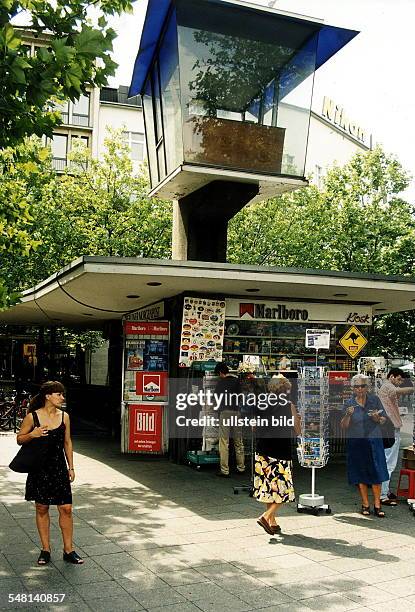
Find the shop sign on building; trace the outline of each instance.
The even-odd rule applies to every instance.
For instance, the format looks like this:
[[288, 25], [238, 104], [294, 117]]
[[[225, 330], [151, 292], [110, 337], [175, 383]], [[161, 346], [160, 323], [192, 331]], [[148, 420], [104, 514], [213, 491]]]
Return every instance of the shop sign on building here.
[[312, 303], [256, 300], [252, 301], [240, 300], [230, 298], [226, 300], [226, 319], [270, 321], [297, 323], [334, 323], [345, 324], [349, 322], [355, 325], [372, 325], [372, 312], [371, 307], [365, 306], [345, 304]]
[[322, 112], [322, 116], [327, 119], [332, 123], [342, 129], [350, 135], [365, 144], [366, 136], [365, 131], [354, 121], [350, 119], [346, 113], [344, 108], [328, 97], [324, 95]]
[[366, 345], [368, 341], [361, 331], [353, 325], [346, 332], [339, 341], [339, 343], [342, 347], [349, 355], [350, 357], [355, 358], [361, 351]]
[[128, 321], [145, 321], [157, 319], [160, 319], [164, 317], [164, 302], [162, 301], [145, 307], [133, 312], [127, 314], [123, 316], [123, 320]]

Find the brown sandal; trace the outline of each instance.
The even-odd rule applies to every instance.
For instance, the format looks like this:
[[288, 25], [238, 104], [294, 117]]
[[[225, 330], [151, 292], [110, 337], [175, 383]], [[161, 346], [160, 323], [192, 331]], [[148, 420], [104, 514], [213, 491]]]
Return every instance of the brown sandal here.
[[395, 507], [399, 504], [393, 499], [386, 498], [388, 499], [381, 500], [381, 504], [387, 506], [391, 507]]
[[361, 510], [361, 514], [364, 516], [369, 516], [371, 514], [370, 511], [370, 506], [366, 506], [362, 505]]
[[257, 525], [258, 524], [270, 535], [274, 535], [274, 533], [273, 529], [269, 524], [265, 518], [261, 516], [257, 521]]
[[385, 513], [382, 509], [375, 506], [374, 507], [374, 515], [380, 518], [385, 518]]

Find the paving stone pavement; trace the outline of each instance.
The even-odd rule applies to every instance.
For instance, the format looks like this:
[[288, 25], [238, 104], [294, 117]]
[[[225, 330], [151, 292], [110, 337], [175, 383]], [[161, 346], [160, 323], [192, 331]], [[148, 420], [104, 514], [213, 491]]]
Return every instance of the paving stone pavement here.
[[[404, 503], [387, 510], [387, 519], [360, 516], [356, 491], [347, 485], [344, 462], [332, 462], [317, 474], [317, 488], [331, 505], [334, 514], [316, 517], [297, 513], [295, 503], [283, 508], [280, 519], [282, 535], [270, 538], [255, 522], [263, 507], [243, 493], [234, 496], [232, 486], [241, 483], [240, 475], [228, 480], [215, 478], [212, 469], [197, 471], [185, 466], [176, 465], [165, 459], [121, 455], [115, 442], [103, 439], [79, 438], [74, 440], [77, 478], [73, 486], [76, 549], [85, 557], [85, 565], [77, 567], [64, 564], [61, 554], [62, 546], [56, 508], [51, 508], [52, 562], [47, 568], [35, 565], [39, 549], [33, 504], [24, 501], [25, 476], [11, 472], [7, 466], [17, 449], [14, 436], [2, 434], [0, 438], [0, 609], [83, 611], [214, 612], [260, 610], [264, 612], [372, 610], [415, 610], [415, 520]], [[66, 595], [62, 603], [8, 603], [9, 593], [32, 595], [43, 593]], [[296, 493], [309, 492], [310, 472], [295, 466]]]

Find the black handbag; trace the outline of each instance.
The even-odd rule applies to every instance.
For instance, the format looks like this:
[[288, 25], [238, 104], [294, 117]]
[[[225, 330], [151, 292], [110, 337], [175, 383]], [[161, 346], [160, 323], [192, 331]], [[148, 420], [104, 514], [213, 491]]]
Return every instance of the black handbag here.
[[395, 442], [395, 428], [393, 423], [389, 417], [385, 417], [387, 421], [380, 426], [381, 428], [383, 443], [383, 448], [391, 448]]
[[[9, 468], [13, 471], [20, 473], [26, 473], [39, 471], [43, 466], [46, 459], [48, 444], [47, 436], [43, 438], [35, 438], [21, 446], [21, 447], [16, 455], [9, 465]], [[33, 412], [34, 426], [39, 428], [40, 424], [37, 415]]]

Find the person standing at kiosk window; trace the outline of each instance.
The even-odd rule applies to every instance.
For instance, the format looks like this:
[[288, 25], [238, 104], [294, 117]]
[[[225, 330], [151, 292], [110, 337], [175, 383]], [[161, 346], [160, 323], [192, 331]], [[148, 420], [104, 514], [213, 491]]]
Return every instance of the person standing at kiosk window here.
[[216, 476], [229, 477], [229, 439], [232, 437], [234, 444], [236, 459], [237, 473], [245, 473], [245, 459], [244, 446], [242, 434], [242, 428], [236, 425], [232, 424], [232, 419], [240, 417], [240, 409], [239, 405], [242, 397], [242, 392], [240, 383], [238, 378], [230, 373], [228, 366], [222, 362], [216, 365], [215, 372], [220, 378], [215, 388], [216, 397], [220, 398], [219, 409], [219, 442], [220, 470]]
[[61, 409], [65, 401], [63, 385], [57, 381], [49, 381], [42, 385], [38, 394], [33, 397], [30, 403], [29, 411], [22, 423], [20, 430], [17, 435], [17, 441], [19, 445], [30, 444], [33, 439], [47, 437], [47, 450], [45, 460], [38, 470], [29, 472], [27, 477], [25, 499], [29, 501], [34, 501], [36, 509], [36, 523], [42, 547], [38, 560], [38, 565], [45, 565], [49, 563], [51, 558], [50, 545], [50, 528], [49, 505], [56, 505], [59, 513], [59, 525], [62, 531], [63, 545], [63, 560], [73, 564], [82, 564], [83, 560], [73, 549], [73, 528], [71, 484], [75, 477], [69, 415]]
[[392, 447], [384, 449], [389, 477], [389, 478], [382, 483], [381, 496], [381, 504], [389, 506], [397, 506], [397, 496], [390, 491], [390, 480], [398, 462], [401, 438], [400, 431], [403, 423], [399, 411], [399, 404], [398, 400], [399, 396], [414, 392], [414, 387], [402, 386], [405, 375], [404, 371], [399, 368], [392, 368], [387, 375], [387, 378], [380, 387], [378, 395], [387, 414], [395, 428], [395, 442]]

